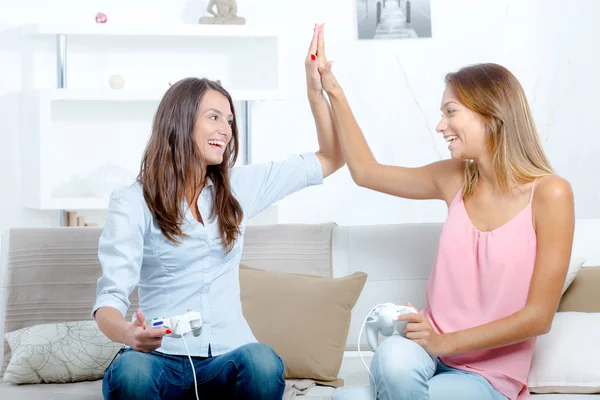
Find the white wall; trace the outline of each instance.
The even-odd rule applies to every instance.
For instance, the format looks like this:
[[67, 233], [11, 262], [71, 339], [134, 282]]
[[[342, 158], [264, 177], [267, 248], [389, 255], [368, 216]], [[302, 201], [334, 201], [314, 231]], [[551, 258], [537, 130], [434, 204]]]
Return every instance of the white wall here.
[[[399, 41], [357, 41], [356, 37], [354, 0], [238, 0], [240, 14], [253, 23], [279, 25], [289, 44], [288, 55], [289, 98], [279, 103], [260, 103], [253, 106], [253, 162], [280, 159], [291, 153], [316, 150], [317, 141], [305, 94], [303, 65], [314, 22], [326, 22], [328, 57], [336, 61], [334, 67], [374, 153], [381, 162], [413, 166], [449, 157], [445, 145], [434, 129], [438, 119], [444, 74], [466, 64], [481, 62], [496, 62], [506, 65], [520, 79], [528, 95], [547, 152], [558, 173], [570, 180], [575, 192], [577, 219], [600, 219], [600, 164], [595, 160], [600, 151], [600, 137], [595, 119], [600, 82], [597, 78], [600, 62], [597, 40], [600, 34], [595, 18], [600, 12], [600, 2], [593, 0], [527, 0], [431, 0], [433, 38]], [[316, 222], [331, 220], [343, 225], [436, 221], [444, 220], [446, 209], [440, 202], [402, 200], [356, 187], [345, 168], [328, 179], [324, 185], [308, 189], [287, 198], [278, 205], [278, 221], [283, 222]], [[190, 18], [192, 8], [202, 10], [207, 0], [125, 1], [24, 0], [10, 7], [5, 0], [0, 5], [0, 28], [51, 18], [67, 19], [82, 18], [92, 19], [97, 10], [107, 12], [110, 21], [141, 20], [145, 19], [171, 21]], [[0, 228], [18, 225], [53, 224], [57, 213], [44, 213], [21, 209], [18, 158], [18, 130], [15, 119], [16, 104], [4, 101], [0, 110]], [[0, 96], [21, 89], [18, 43], [11, 36], [0, 36]], [[46, 76], [54, 78], [51, 70]]]
[[[288, 28], [298, 34], [291, 39], [291, 54], [297, 54], [298, 61], [290, 67], [290, 86], [293, 99], [277, 107], [279, 115], [288, 116], [291, 110], [304, 116], [287, 120], [290, 124], [269, 118], [274, 107], [263, 105], [254, 118], [265, 122], [265, 129], [256, 129], [255, 143], [260, 140], [261, 132], [281, 129], [280, 155], [313, 145], [312, 127], [303, 94], [301, 61], [313, 20], [327, 22], [327, 57], [336, 61], [334, 69], [349, 98], [356, 116], [375, 155], [381, 162], [413, 166], [449, 157], [445, 144], [434, 130], [438, 120], [444, 74], [467, 64], [481, 62], [496, 62], [506, 65], [521, 81], [528, 95], [547, 152], [558, 173], [568, 178], [574, 187], [577, 218], [600, 218], [600, 164], [596, 160], [600, 150], [599, 132], [595, 120], [595, 98], [600, 89], [597, 73], [600, 66], [600, 54], [596, 43], [600, 30], [595, 21], [600, 9], [600, 2], [592, 0], [560, 1], [432, 0], [433, 38], [411, 41], [375, 42], [354, 40], [354, 1], [302, 1], [302, 7], [296, 6]], [[280, 216], [281, 221], [312, 221], [331, 219], [343, 225], [356, 224], [431, 221], [444, 220], [446, 213], [445, 205], [439, 203], [397, 199], [353, 186], [346, 169], [321, 187], [308, 190], [281, 203]], [[275, 156], [274, 149], [265, 145], [266, 150], [254, 159], [266, 160]]]

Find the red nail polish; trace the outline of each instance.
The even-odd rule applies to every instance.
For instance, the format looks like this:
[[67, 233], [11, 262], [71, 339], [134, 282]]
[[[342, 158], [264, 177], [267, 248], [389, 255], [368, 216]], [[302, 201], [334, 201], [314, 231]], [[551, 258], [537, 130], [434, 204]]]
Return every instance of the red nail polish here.
[[311, 54], [311, 58], [313, 61], [316, 60], [316, 56], [313, 54]]
[[166, 334], [170, 334], [173, 332], [169, 329], [167, 329], [166, 332]]

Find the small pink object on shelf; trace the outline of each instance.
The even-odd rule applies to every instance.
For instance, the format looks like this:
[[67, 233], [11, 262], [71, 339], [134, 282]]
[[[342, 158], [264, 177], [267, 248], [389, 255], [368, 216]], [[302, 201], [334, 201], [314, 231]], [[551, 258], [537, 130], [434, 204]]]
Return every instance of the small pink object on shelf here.
[[107, 21], [107, 17], [104, 13], [98, 12], [100, 13], [97, 13], [95, 19], [97, 24], [98, 23], [106, 23]]

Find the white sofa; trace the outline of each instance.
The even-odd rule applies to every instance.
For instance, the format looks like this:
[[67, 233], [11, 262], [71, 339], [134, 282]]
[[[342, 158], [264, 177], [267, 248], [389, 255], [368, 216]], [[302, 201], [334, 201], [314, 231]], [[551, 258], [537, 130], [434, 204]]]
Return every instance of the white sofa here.
[[[329, 276], [342, 277], [359, 270], [368, 273], [368, 280], [353, 310], [344, 357], [339, 375], [348, 387], [368, 384], [368, 375], [356, 351], [360, 327], [367, 312], [374, 304], [385, 302], [400, 304], [408, 301], [420, 308], [424, 306], [424, 291], [436, 250], [441, 224], [427, 223], [347, 227], [331, 224], [331, 236], [326, 247], [330, 249]], [[57, 274], [61, 274], [61, 260], [69, 260], [67, 265], [81, 264], [81, 275], [73, 276], [73, 272], [57, 281], [68, 280], [75, 283], [66, 286], [72, 290], [73, 311], [49, 315], [29, 310], [31, 316], [20, 316], [18, 311], [0, 309], [0, 334], [4, 333], [6, 320], [11, 327], [5, 330], [36, 324], [88, 318], [96, 280], [99, 273], [94, 244], [100, 232], [99, 228], [17, 228], [5, 232], [2, 241], [2, 267], [0, 277], [0, 296], [4, 300], [8, 291], [13, 297], [18, 290], [39, 286], [42, 294], [44, 282], [36, 282], [37, 277], [32, 277], [30, 282], [15, 282], [7, 268], [24, 268], [25, 259], [36, 262], [36, 254], [45, 254], [44, 258], [53, 260]], [[0, 383], [0, 400], [53, 399], [101, 399], [101, 381], [61, 384], [16, 385]], [[596, 243], [599, 231], [584, 221], [577, 228], [574, 252], [587, 257], [587, 265], [600, 265], [599, 250]], [[315, 236], [310, 233], [316, 229], [323, 233], [323, 225], [272, 225], [246, 228], [246, 244], [244, 254], [254, 251], [253, 237], [270, 232], [270, 237], [283, 237], [291, 228], [302, 231], [304, 237]], [[600, 399], [600, 394], [535, 394], [531, 397], [537, 400], [569, 400]], [[316, 386], [296, 397], [310, 400], [331, 399], [336, 389], [324, 386]], [[368, 365], [372, 354], [367, 349], [363, 333], [361, 343], [362, 353]], [[303, 252], [287, 249], [290, 258], [302, 257]], [[260, 266], [260, 257], [253, 253], [254, 266]], [[597, 348], [590, 354], [599, 354]], [[249, 260], [247, 255], [241, 261]], [[134, 299], [131, 308], [136, 306]]]

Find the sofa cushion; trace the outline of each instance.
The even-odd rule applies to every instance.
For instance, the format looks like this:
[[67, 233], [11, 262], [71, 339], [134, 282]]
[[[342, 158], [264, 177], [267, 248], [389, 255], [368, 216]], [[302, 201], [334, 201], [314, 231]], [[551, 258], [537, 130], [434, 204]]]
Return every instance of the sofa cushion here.
[[286, 273], [296, 273], [332, 277], [332, 231], [336, 224], [331, 222], [319, 224], [289, 224], [267, 225], [250, 225], [246, 227], [244, 238], [244, 245], [240, 263], [247, 266], [269, 271], [276, 271]]
[[562, 297], [558, 309], [561, 312], [573, 311], [584, 312], [600, 312], [600, 286], [600, 267], [582, 267], [571, 284]]
[[360, 295], [367, 278], [366, 273], [356, 272], [346, 277], [330, 278], [307, 275], [272, 272], [241, 266], [240, 271], [240, 284], [243, 313], [249, 325], [258, 341], [270, 345], [284, 361], [286, 379], [312, 379], [324, 385], [339, 386], [344, 383], [338, 376], [344, 352], [350, 322], [351, 310]]
[[17, 385], [12, 383], [0, 382], [0, 398], [3, 400], [97, 400], [103, 400], [102, 389], [102, 380], [64, 384], [59, 383], [51, 384]]
[[555, 316], [550, 332], [537, 338], [534, 351], [528, 382], [529, 389], [533, 393], [600, 393], [600, 369], [597, 365], [597, 361], [600, 357], [600, 348], [598, 344], [598, 332], [600, 332], [600, 313], [564, 312], [558, 312]]
[[28, 383], [66, 383], [101, 379], [106, 369], [122, 345], [109, 340], [100, 330], [94, 320], [36, 325], [4, 334], [13, 354], [3, 376], [5, 381], [19, 384]]

